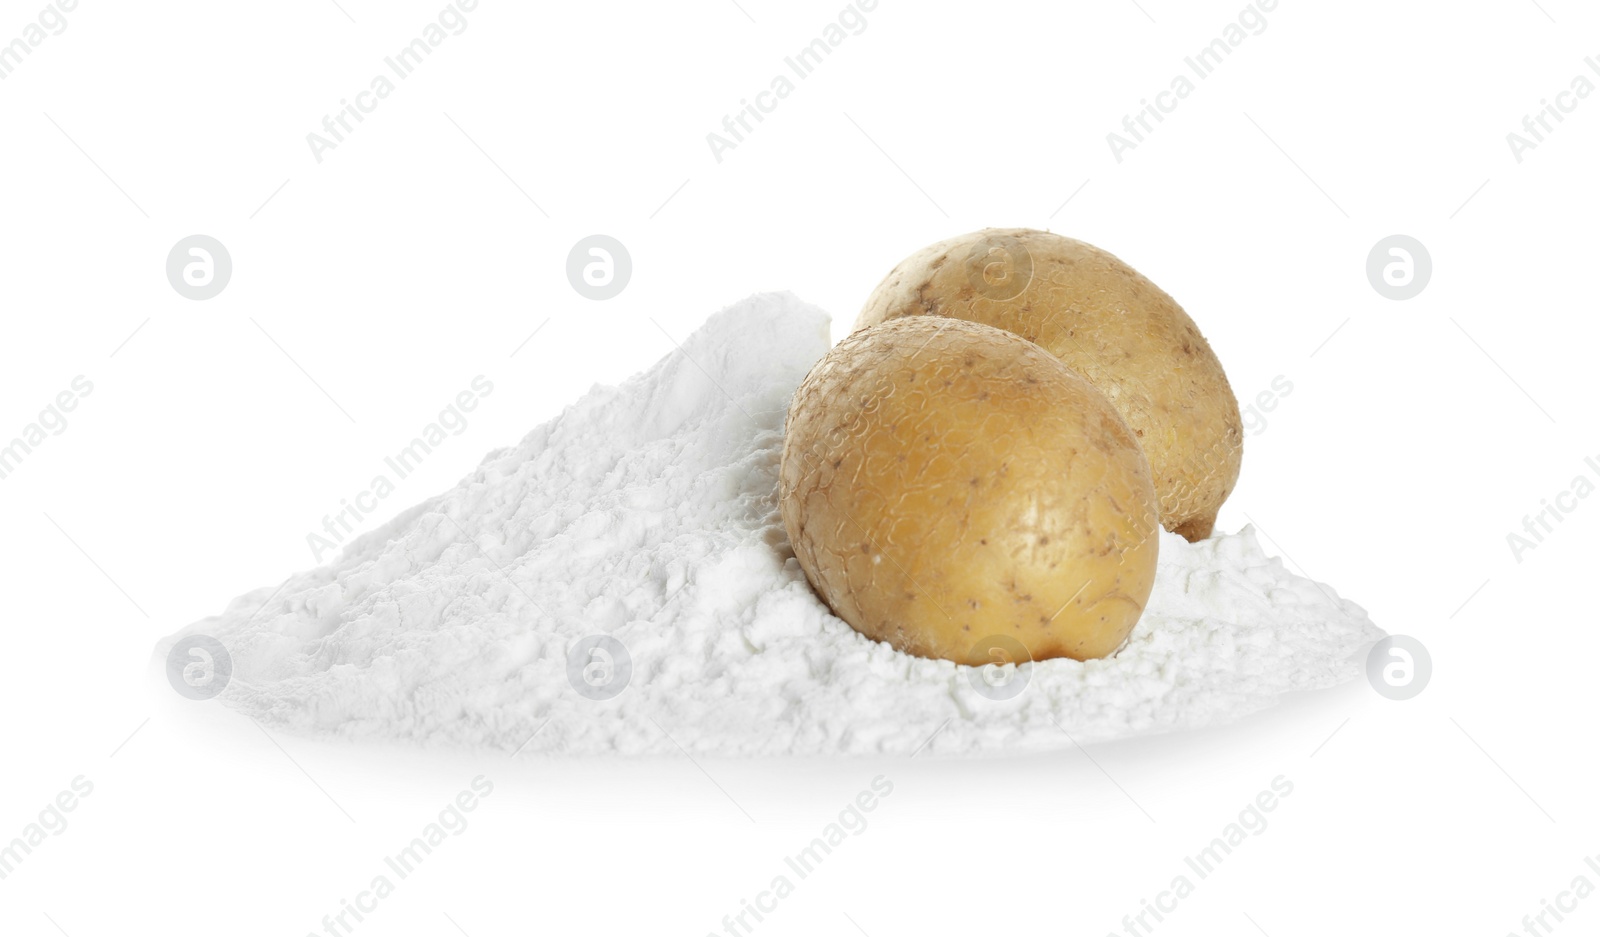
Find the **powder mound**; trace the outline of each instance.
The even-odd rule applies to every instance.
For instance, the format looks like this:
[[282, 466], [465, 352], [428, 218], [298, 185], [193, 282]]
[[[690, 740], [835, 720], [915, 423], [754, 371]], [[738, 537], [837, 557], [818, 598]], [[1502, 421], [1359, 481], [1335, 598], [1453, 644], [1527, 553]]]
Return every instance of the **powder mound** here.
[[[1163, 532], [1157, 581], [1147, 610], [1124, 648], [1111, 659], [1085, 662], [1057, 659], [1026, 665], [1030, 683], [1014, 700], [994, 701], [972, 689], [972, 668], [908, 656], [855, 633], [814, 595], [792, 554], [778, 512], [776, 489], [784, 413], [795, 387], [829, 346], [828, 315], [786, 293], [758, 294], [714, 315], [675, 352], [617, 387], [597, 387], [514, 447], [491, 452], [463, 481], [353, 541], [334, 562], [246, 595], [157, 645], [156, 662], [185, 634], [209, 634], [229, 648], [234, 675], [219, 700], [272, 728], [311, 735], [556, 754], [832, 754], [1054, 750], [1086, 742], [1223, 723], [1272, 705], [1283, 693], [1328, 687], [1358, 677], [1364, 652], [1383, 635], [1359, 607], [1265, 556], [1251, 529], [1193, 544]], [[577, 692], [568, 654], [591, 634], [618, 639], [631, 659], [631, 676], [621, 694], [599, 701]]]

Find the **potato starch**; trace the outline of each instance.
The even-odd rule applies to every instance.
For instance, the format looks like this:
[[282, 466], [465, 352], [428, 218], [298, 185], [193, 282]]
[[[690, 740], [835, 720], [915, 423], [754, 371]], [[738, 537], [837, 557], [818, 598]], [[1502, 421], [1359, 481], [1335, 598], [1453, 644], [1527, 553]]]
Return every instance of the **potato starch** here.
[[[351, 542], [335, 561], [235, 599], [225, 610], [161, 642], [158, 661], [183, 634], [207, 633], [227, 646], [235, 669], [220, 700], [274, 728], [319, 736], [553, 753], [761, 755], [874, 753], [1036, 751], [1230, 721], [1271, 705], [1285, 692], [1328, 687], [1360, 676], [1364, 652], [1382, 635], [1361, 608], [1265, 556], [1251, 529], [1193, 544], [1163, 532], [1157, 581], [1146, 611], [1124, 648], [1111, 659], [1085, 662], [1055, 659], [1024, 666], [1029, 684], [1012, 700], [994, 700], [975, 691], [970, 668], [905, 655], [856, 633], [816, 598], [791, 554], [777, 509], [775, 490], [785, 408], [795, 387], [829, 346], [828, 316], [787, 293], [756, 295], [714, 315], [676, 351], [618, 387], [597, 387], [514, 447], [493, 451], [462, 482]], [[627, 685], [609, 698], [624, 662], [591, 636], [611, 636], [627, 651]]]

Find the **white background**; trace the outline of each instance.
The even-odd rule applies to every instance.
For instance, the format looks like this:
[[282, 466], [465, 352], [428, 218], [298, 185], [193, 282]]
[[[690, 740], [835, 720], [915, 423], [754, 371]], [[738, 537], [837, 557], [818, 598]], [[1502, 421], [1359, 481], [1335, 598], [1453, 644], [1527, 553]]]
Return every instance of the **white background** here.
[[[0, 841], [14, 836], [78, 774], [95, 784], [70, 820], [0, 884], [0, 931], [8, 935], [315, 932], [478, 773], [496, 785], [471, 822], [355, 930], [356, 934], [713, 933], [879, 773], [896, 786], [855, 836], [756, 929], [756, 934], [1113, 933], [1279, 774], [1295, 789], [1254, 836], [1156, 928], [1156, 934], [1506, 934], [1563, 890], [1600, 848], [1594, 789], [1596, 496], [1518, 563], [1505, 538], [1600, 458], [1595, 403], [1598, 94], [1518, 163], [1505, 137], [1600, 55], [1600, 14], [1576, 0], [1322, 4], [1287, 0], [1145, 142], [1115, 161], [1105, 138], [1239, 14], [1241, 0], [949, 3], [887, 0], [741, 144], [717, 162], [704, 139], [837, 15], [841, 0], [481, 5], [320, 165], [305, 138], [438, 14], [440, 0], [121, 4], [87, 0], [0, 85], [0, 436], [7, 440], [81, 374], [95, 385], [68, 423], [0, 483], [0, 565], [8, 611], [0, 670]], [[787, 289], [834, 312], [835, 339], [890, 266], [922, 244], [988, 225], [1047, 227], [1110, 248], [1179, 298], [1210, 338], [1245, 405], [1281, 375], [1294, 385], [1249, 445], [1224, 530], [1255, 520], [1269, 548], [1432, 650], [1435, 678], [1418, 699], [1391, 703], [1361, 684], [1300, 699], [1229, 728], [1025, 759], [734, 763], [549, 761], [356, 750], [265, 734], [220, 707], [180, 699], [147, 667], [155, 640], [312, 561], [305, 539], [478, 373], [495, 382], [494, 396], [385, 503], [389, 514], [442, 489], [589, 388], [647, 368], [714, 311], [756, 290]], [[583, 300], [564, 277], [567, 250], [593, 232], [618, 237], [632, 253], [633, 281], [612, 301]], [[234, 258], [233, 281], [213, 300], [182, 299], [164, 277], [168, 249], [195, 232], [220, 238]], [[1367, 251], [1395, 232], [1418, 237], [1433, 255], [1433, 281], [1412, 301], [1382, 299], [1365, 278]], [[0, 43], [21, 35], [41, 0], [2, 0]], [[1600, 929], [1600, 895], [1580, 903], [1561, 933]]]

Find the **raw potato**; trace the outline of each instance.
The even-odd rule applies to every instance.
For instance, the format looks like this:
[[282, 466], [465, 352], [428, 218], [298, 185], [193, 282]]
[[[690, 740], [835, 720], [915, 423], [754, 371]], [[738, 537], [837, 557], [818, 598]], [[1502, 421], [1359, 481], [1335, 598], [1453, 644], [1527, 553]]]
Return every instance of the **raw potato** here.
[[788, 412], [780, 475], [780, 510], [796, 556], [814, 589], [857, 631], [909, 653], [975, 665], [995, 663], [994, 652], [1016, 640], [1032, 659], [1066, 656], [1082, 660], [1106, 656], [1119, 649], [1141, 614], [1154, 581], [1159, 535], [1155, 496], [1147, 465], [1132, 432], [1100, 392], [1040, 347], [997, 328], [951, 319], [918, 316], [856, 332], [831, 350], [800, 384]]
[[1086, 243], [1034, 229], [986, 229], [929, 246], [901, 262], [872, 293], [855, 325], [859, 329], [912, 314], [946, 316], [998, 326], [1040, 344], [1101, 390], [1131, 426], [1149, 460], [1164, 526], [1192, 541], [1210, 536], [1218, 511], [1237, 481], [1242, 454], [1242, 423], [1239, 407], [1220, 363], [1194, 322], [1170, 296], [1117, 257]]

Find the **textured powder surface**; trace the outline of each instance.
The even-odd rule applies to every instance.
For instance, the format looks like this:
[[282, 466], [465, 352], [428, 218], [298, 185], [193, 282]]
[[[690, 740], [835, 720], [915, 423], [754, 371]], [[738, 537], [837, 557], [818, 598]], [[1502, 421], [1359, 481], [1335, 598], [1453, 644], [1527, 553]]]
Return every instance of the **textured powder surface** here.
[[[352, 542], [336, 561], [235, 599], [226, 610], [160, 642], [159, 661], [182, 634], [208, 634], [228, 647], [235, 670], [220, 700], [271, 727], [310, 735], [529, 752], [742, 755], [1030, 751], [1230, 721], [1271, 705], [1285, 692], [1327, 687], [1358, 677], [1364, 652], [1382, 635], [1360, 608], [1265, 556], [1250, 530], [1192, 544], [1163, 531], [1157, 580], [1147, 609], [1124, 648], [1112, 658], [1082, 663], [1058, 658], [1025, 666], [1028, 687], [1013, 700], [993, 701], [972, 689], [972, 668], [905, 655], [855, 632], [814, 596], [790, 551], [775, 501], [783, 415], [795, 387], [828, 347], [828, 317], [788, 294], [761, 294], [718, 313], [670, 356], [616, 388], [598, 387], [513, 447], [493, 452], [462, 482]], [[632, 657], [631, 680], [621, 694], [601, 702], [579, 695], [568, 676], [568, 653], [581, 638], [598, 633], [619, 639]]]

